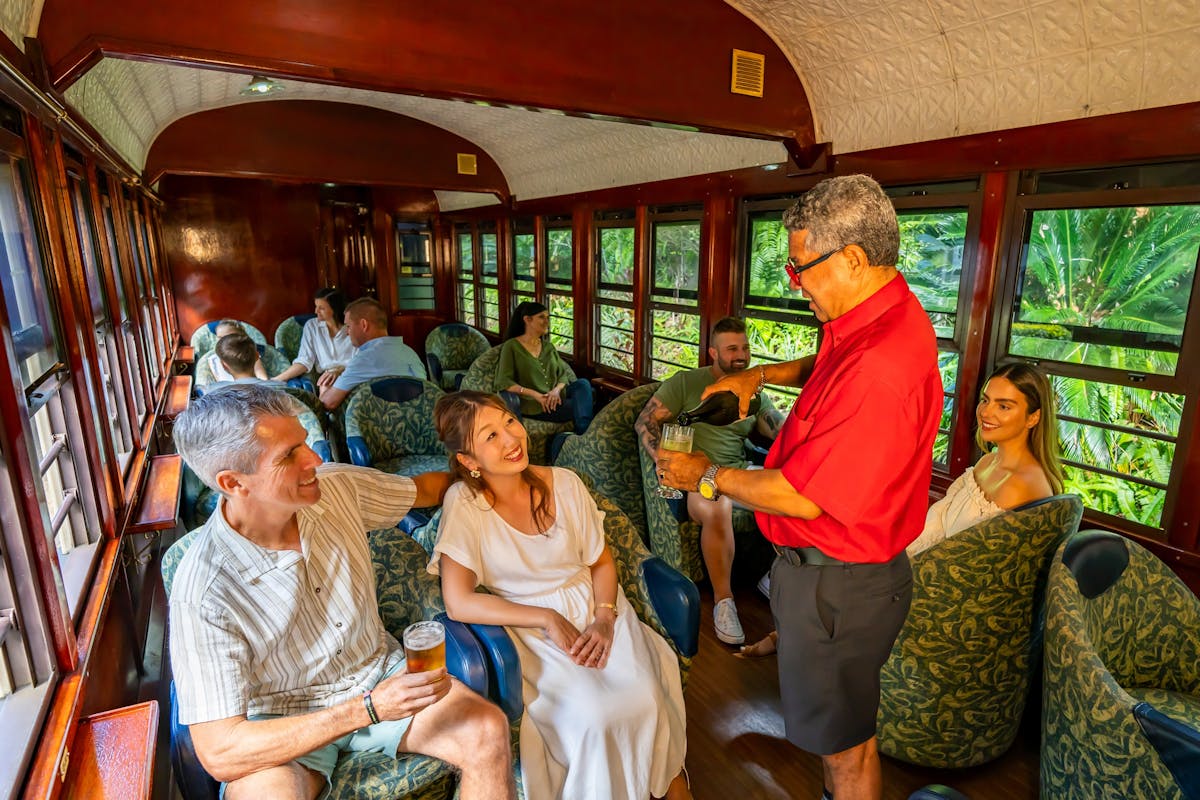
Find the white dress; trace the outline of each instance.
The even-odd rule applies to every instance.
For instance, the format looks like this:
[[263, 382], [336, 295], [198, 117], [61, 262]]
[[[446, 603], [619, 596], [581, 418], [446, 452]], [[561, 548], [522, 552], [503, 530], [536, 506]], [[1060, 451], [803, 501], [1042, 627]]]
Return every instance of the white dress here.
[[[520, 757], [525, 796], [531, 800], [646, 800], [652, 794], [662, 797], [684, 764], [686, 718], [677, 658], [668, 643], [638, 619], [618, 586], [617, 617], [609, 661], [603, 670], [578, 666], [541, 629], [508, 627], [520, 657], [525, 709], [520, 728]], [[479, 583], [498, 596], [526, 605], [554, 608], [581, 631], [594, 619], [590, 565], [600, 557], [605, 542], [600, 512], [580, 479], [570, 470], [553, 468], [556, 519], [546, 535], [527, 535], [513, 528], [463, 483], [454, 484], [445, 495], [440, 533], [428, 571], [436, 574], [441, 553], [476, 573]]]
[[1006, 510], [987, 498], [974, 476], [974, 466], [971, 466], [950, 485], [945, 496], [930, 506], [922, 533], [905, 549], [908, 555], [913, 556], [972, 526], [982, 520], [998, 514]]

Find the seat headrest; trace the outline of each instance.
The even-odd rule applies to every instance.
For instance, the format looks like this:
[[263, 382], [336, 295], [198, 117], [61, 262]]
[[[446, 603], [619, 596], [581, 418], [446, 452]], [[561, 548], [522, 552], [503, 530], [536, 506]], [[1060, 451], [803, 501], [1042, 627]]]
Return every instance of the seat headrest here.
[[293, 315], [292, 320], [299, 325], [302, 326], [312, 319], [313, 319], [317, 316], [313, 313], [306, 313], [302, 314]]
[[1062, 560], [1075, 577], [1080, 592], [1085, 598], [1092, 599], [1104, 593], [1119, 579], [1129, 564], [1129, 552], [1125, 539], [1120, 535], [1108, 532], [1091, 530], [1079, 532], [1069, 539], [1064, 549]]
[[401, 403], [410, 401], [422, 395], [425, 387], [422, 381], [414, 378], [402, 378], [398, 377], [377, 381], [371, 384], [371, 391], [377, 397], [384, 400]]

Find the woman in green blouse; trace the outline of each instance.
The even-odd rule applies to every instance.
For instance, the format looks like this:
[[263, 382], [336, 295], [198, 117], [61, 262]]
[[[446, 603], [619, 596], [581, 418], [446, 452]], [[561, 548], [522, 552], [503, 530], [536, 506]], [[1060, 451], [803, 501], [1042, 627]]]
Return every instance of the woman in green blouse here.
[[521, 417], [559, 422], [574, 421], [576, 434], [583, 434], [593, 417], [593, 394], [590, 382], [577, 378], [546, 337], [549, 329], [549, 314], [545, 305], [527, 300], [519, 304], [513, 313], [501, 351], [494, 387], [514, 410], [520, 408]]

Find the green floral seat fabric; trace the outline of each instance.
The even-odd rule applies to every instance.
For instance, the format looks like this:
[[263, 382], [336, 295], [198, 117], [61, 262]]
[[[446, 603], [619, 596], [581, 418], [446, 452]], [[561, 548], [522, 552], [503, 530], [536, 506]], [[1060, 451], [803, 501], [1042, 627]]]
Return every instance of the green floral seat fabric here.
[[1089, 800], [1100, 797], [1175, 799], [1185, 796], [1134, 718], [1133, 707], [1143, 701], [1177, 721], [1200, 731], [1200, 601], [1167, 565], [1132, 540], [1124, 540], [1129, 563], [1108, 589], [1090, 600], [1081, 593], [1075, 578], [1062, 556], [1068, 547], [1097, 533], [1084, 530], [1061, 548], [1051, 564], [1047, 594], [1041, 752], [1041, 797], [1050, 800]]
[[[370, 532], [369, 537], [376, 577], [380, 617], [388, 631], [399, 639], [405, 627], [412, 622], [431, 618], [444, 611], [438, 579], [426, 572], [427, 555], [417, 543], [396, 528]], [[403, 754], [395, 760], [379, 754], [355, 753], [340, 758], [331, 779], [331, 798], [362, 800], [380, 800], [398, 798], [409, 800], [447, 800], [455, 794], [456, 770], [440, 760], [418, 754]], [[166, 592], [169, 597], [174, 571], [199, 531], [192, 531], [173, 544], [163, 556], [161, 568]]]
[[[347, 441], [360, 437], [367, 450], [368, 463], [359, 465], [368, 466], [395, 474], [414, 475], [431, 470], [445, 470], [448, 462], [445, 450], [438, 438], [433, 421], [433, 410], [437, 400], [445, 393], [432, 383], [424, 381], [422, 395], [405, 402], [394, 402], [377, 396], [373, 388], [355, 393], [346, 403], [345, 419]], [[378, 379], [368, 383], [367, 387], [374, 387], [386, 379]]]
[[[260, 345], [260, 356], [268, 377], [277, 375], [287, 369], [291, 363], [280, 351], [268, 345]], [[194, 382], [196, 386], [201, 387], [207, 386], [216, 380], [208, 359], [197, 356], [195, 368]]]
[[[549, 443], [558, 433], [574, 431], [573, 421], [561, 422], [552, 422], [544, 420], [523, 419], [522, 423], [529, 436], [528, 450], [531, 463], [545, 465], [549, 463]], [[500, 346], [496, 346], [477, 357], [464, 374], [460, 389], [494, 393], [494, 381], [499, 362]]]
[[[212, 351], [216, 340], [214, 328], [219, 320], [214, 320], [201, 324], [192, 334], [189, 343], [194, 351], [196, 362], [199, 363], [201, 357]], [[269, 345], [268, 341], [259, 329], [249, 323], [240, 322], [252, 340], [258, 345]]]
[[1002, 755], [1014, 741], [1040, 657], [1041, 600], [1050, 559], [1058, 544], [1077, 529], [1082, 513], [1081, 499], [1074, 495], [1059, 495], [1023, 509], [1006, 512], [983, 521], [913, 558], [913, 605], [882, 672], [877, 732], [880, 751], [903, 761], [937, 768], [957, 768], [981, 764]]
[[[474, 328], [462, 323], [447, 323], [434, 328], [427, 336], [425, 342], [425, 354], [436, 356], [441, 372], [441, 388], [450, 391], [454, 390], [459, 375], [464, 375], [475, 359], [489, 350], [490, 345], [485, 335]], [[437, 381], [431, 365], [430, 372], [431, 380]]]
[[308, 313], [288, 317], [279, 323], [274, 332], [274, 346], [288, 359], [290, 363], [294, 361], [298, 354], [302, 338], [304, 324], [309, 320], [315, 318], [315, 314]]

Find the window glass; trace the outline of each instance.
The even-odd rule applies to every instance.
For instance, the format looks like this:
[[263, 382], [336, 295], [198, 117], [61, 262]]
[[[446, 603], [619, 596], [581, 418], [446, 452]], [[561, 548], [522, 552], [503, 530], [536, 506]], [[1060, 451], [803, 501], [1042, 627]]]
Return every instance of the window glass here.
[[568, 358], [572, 357], [574, 350], [574, 313], [573, 296], [550, 291], [548, 295], [548, 308], [550, 319], [550, 341], [561, 355]]
[[602, 227], [597, 230], [598, 248], [597, 290], [595, 303], [596, 315], [595, 358], [599, 364], [628, 373], [635, 371], [634, 356], [635, 321], [632, 301], [635, 263], [633, 226], [617, 227]]
[[426, 223], [397, 221], [395, 225], [397, 262], [397, 308], [403, 310], [433, 310], [436, 306], [434, 281], [431, 259], [431, 234]]
[[456, 234], [458, 259], [458, 296], [460, 319], [468, 325], [475, 325], [476, 319], [474, 273], [473, 237], [469, 231], [461, 231]]
[[898, 266], [910, 287], [933, 322], [935, 331], [940, 338], [954, 337], [968, 214], [964, 208], [938, 211], [897, 211], [900, 234], [900, 254]]
[[699, 366], [700, 320], [698, 299], [700, 236], [701, 223], [697, 220], [656, 220], [652, 225], [653, 247], [651, 299], [650, 378], [662, 379], [682, 369]]
[[1178, 205], [1038, 210], [1030, 212], [1015, 317], [1011, 325], [1009, 352], [1032, 358], [1113, 368], [1128, 372], [1175, 375], [1200, 247], [1200, 205]]
[[698, 366], [698, 349], [700, 318], [698, 314], [685, 313], [667, 310], [654, 309], [651, 313], [652, 324], [651, 377], [656, 380], [661, 380], [682, 369], [690, 369]]
[[481, 306], [481, 326], [485, 331], [500, 334], [500, 320], [499, 307], [497, 233], [481, 233], [479, 237], [481, 274], [480, 278]]
[[526, 298], [532, 298], [535, 290], [536, 272], [536, 254], [535, 237], [533, 233], [518, 233], [513, 236], [513, 292]]
[[694, 299], [698, 286], [700, 250], [700, 223], [689, 222], [655, 223], [654, 248], [654, 288], [656, 294], [663, 293], [679, 297]]
[[547, 250], [547, 282], [564, 286], [571, 286], [572, 280], [573, 231], [569, 228], [555, 228], [546, 230]]
[[38, 241], [33, 229], [19, 163], [10, 159], [0, 162], [0, 227], [3, 233], [3, 249], [0, 255], [4, 261], [0, 266], [0, 280], [23, 386], [28, 388], [40, 380], [60, 360], [56, 328], [52, 322], [51, 304], [41, 266], [41, 258]]

